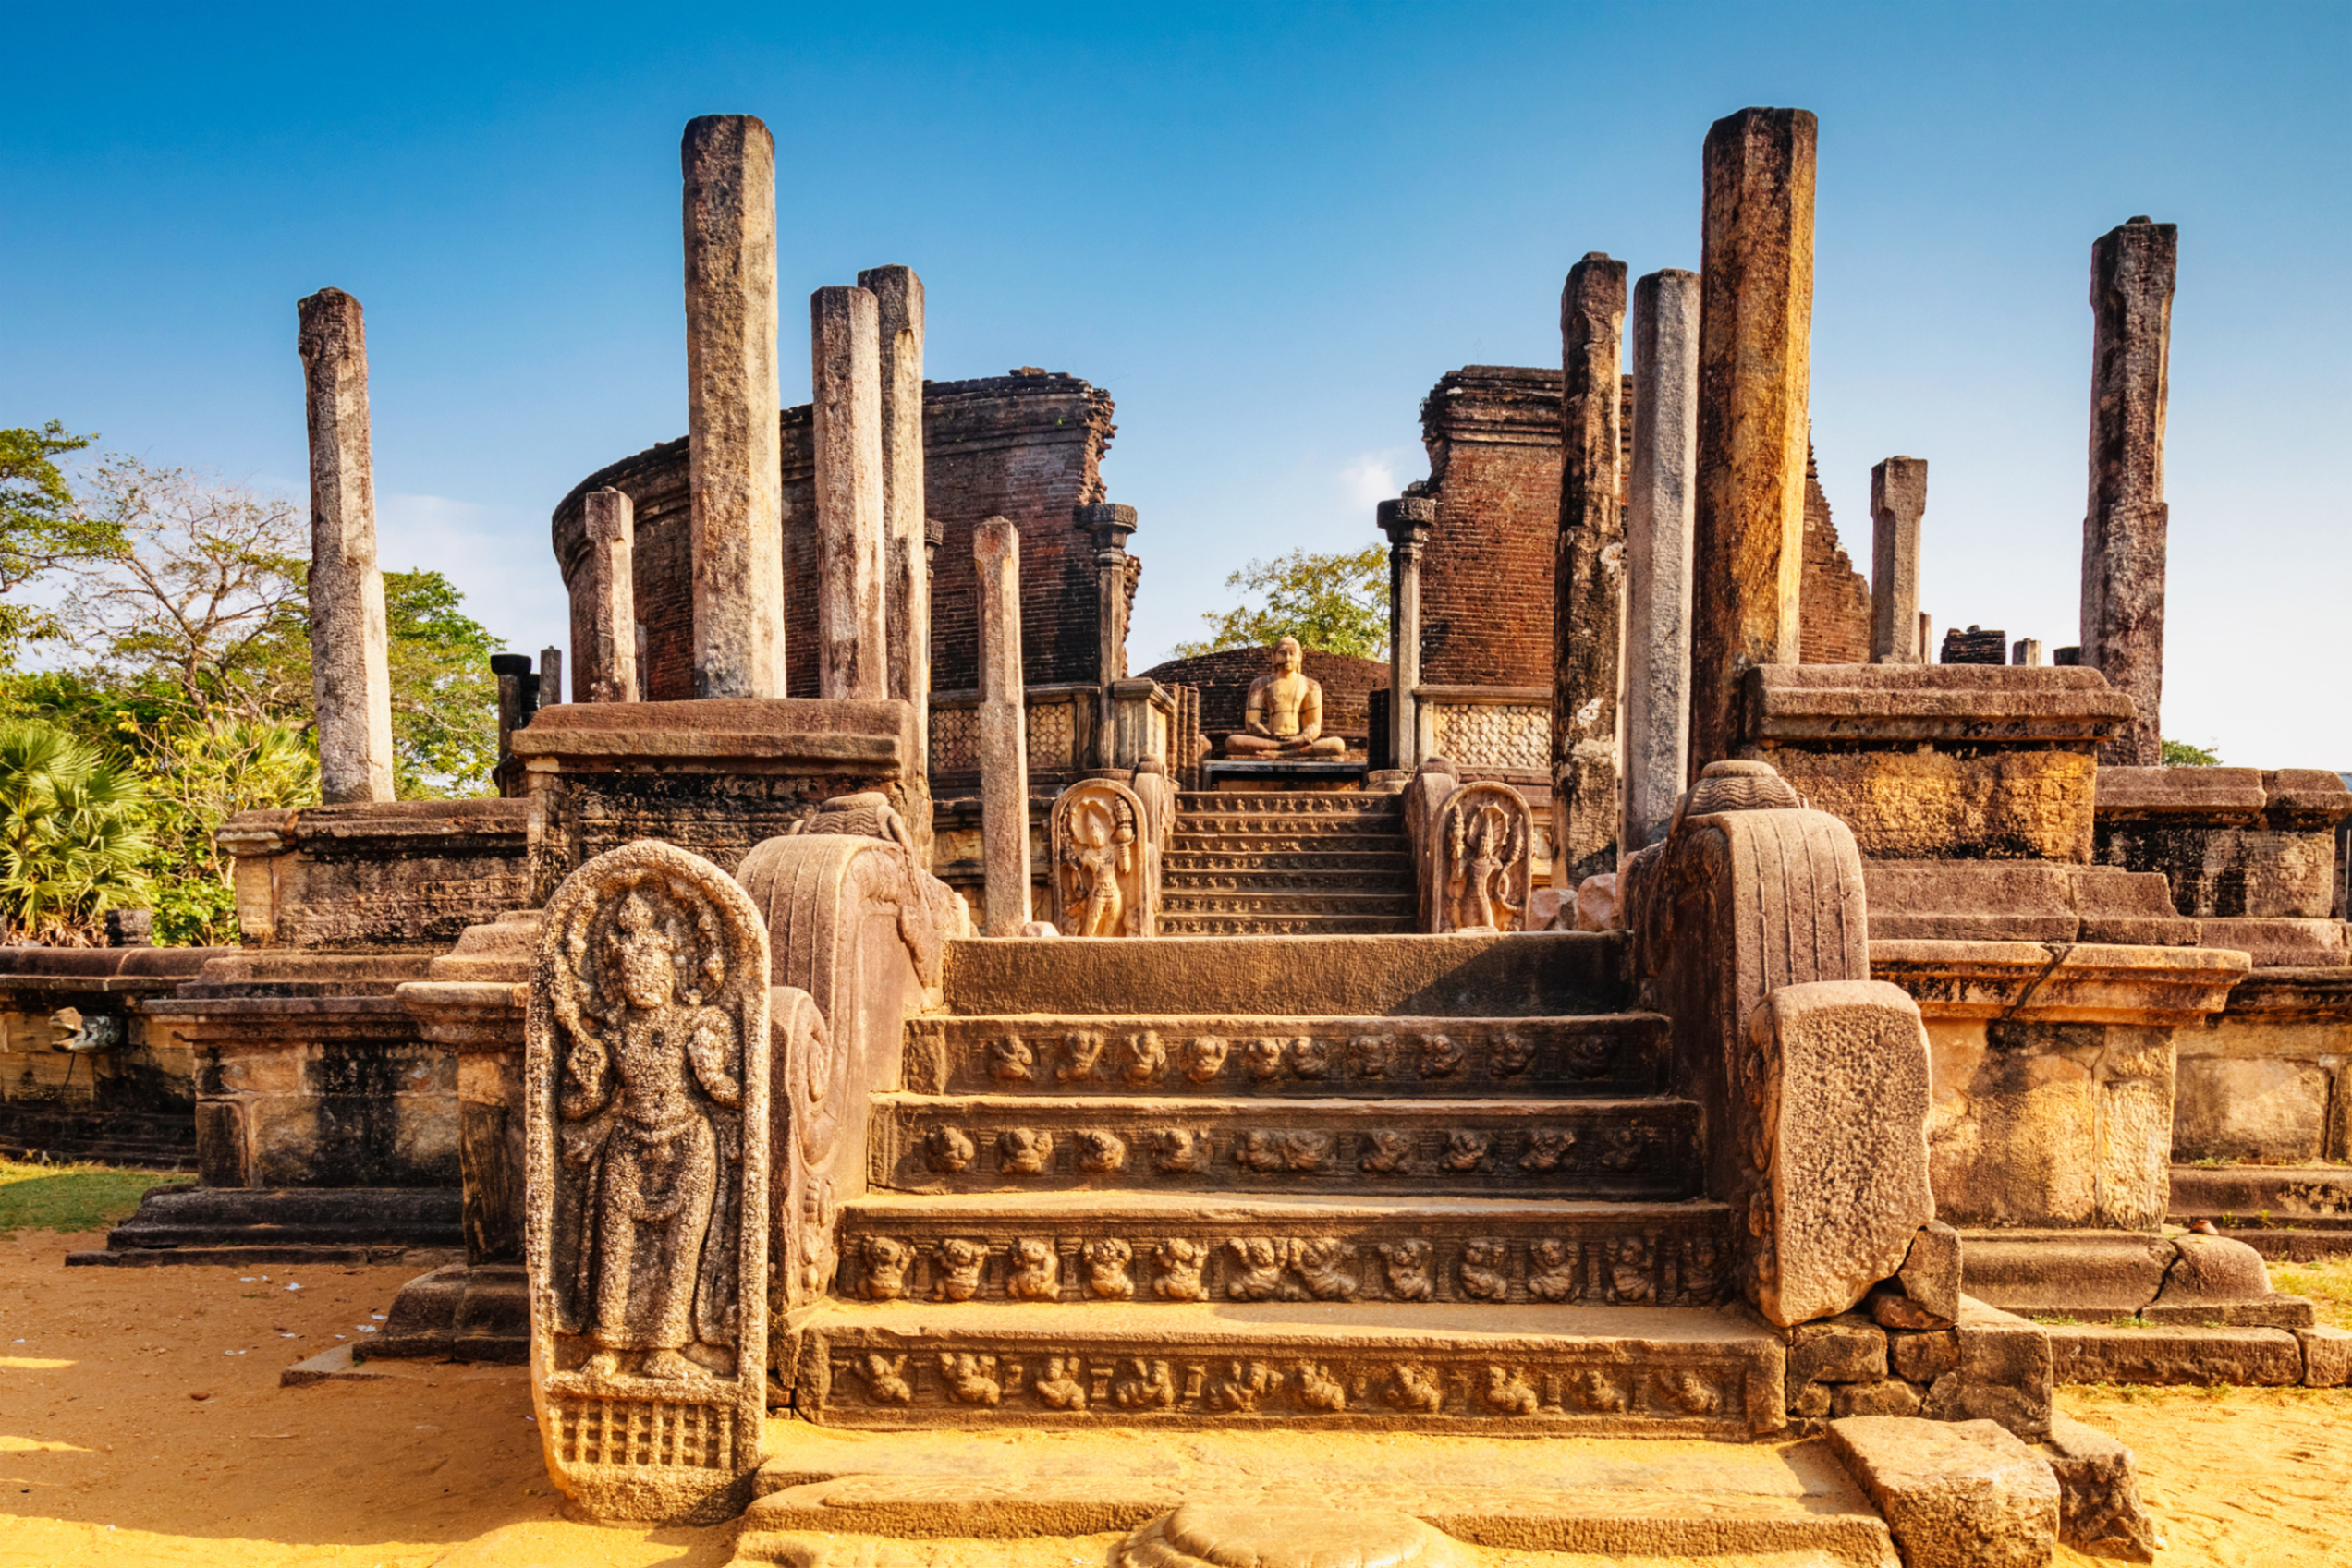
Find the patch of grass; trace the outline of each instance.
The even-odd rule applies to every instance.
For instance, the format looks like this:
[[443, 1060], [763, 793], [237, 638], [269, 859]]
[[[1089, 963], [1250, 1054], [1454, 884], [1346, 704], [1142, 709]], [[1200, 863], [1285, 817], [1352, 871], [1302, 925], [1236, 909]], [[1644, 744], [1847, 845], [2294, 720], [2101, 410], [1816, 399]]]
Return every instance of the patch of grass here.
[[2135, 1329], [2154, 1327], [2153, 1322], [2143, 1316], [2135, 1313], [2114, 1316], [2108, 1326], [2117, 1328]]
[[149, 1188], [166, 1179], [152, 1172], [117, 1169], [94, 1163], [47, 1164], [25, 1163], [0, 1157], [0, 1235], [26, 1229], [45, 1229], [70, 1233], [102, 1229], [129, 1215]]
[[2352, 1255], [2338, 1255], [2308, 1262], [2271, 1264], [2269, 1270], [2274, 1291], [2306, 1296], [2314, 1301], [2317, 1321], [2325, 1325], [2352, 1331]]
[[2068, 1327], [2081, 1325], [2082, 1319], [2072, 1315], [2062, 1313], [2033, 1314], [2030, 1320], [2040, 1325]]

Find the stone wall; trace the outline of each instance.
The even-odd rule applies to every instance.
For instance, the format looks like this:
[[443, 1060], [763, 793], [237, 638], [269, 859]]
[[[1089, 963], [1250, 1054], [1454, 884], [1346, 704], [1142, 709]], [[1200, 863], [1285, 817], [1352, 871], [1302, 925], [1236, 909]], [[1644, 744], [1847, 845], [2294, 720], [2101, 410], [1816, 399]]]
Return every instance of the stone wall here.
[[234, 886], [240, 933], [250, 945], [324, 951], [433, 951], [450, 944], [465, 929], [529, 904], [529, 803], [519, 799], [379, 802], [237, 813], [218, 830], [219, 842], [235, 860]]
[[1866, 663], [1870, 662], [1871, 603], [1870, 586], [1843, 548], [1826, 498], [1820, 485], [1814, 455], [1809, 441], [1805, 499], [1805, 525], [1799, 604], [1800, 659], [1805, 663]]
[[[971, 525], [992, 515], [1003, 515], [1021, 527], [1025, 677], [1030, 684], [1096, 680], [1098, 599], [1091, 543], [1073, 526], [1072, 508], [1105, 498], [1099, 468], [1115, 432], [1111, 395], [1074, 376], [1025, 370], [1007, 376], [925, 384], [926, 510], [944, 529], [932, 570], [932, 689], [962, 691], [977, 685], [977, 602], [970, 545]], [[552, 542], [567, 587], [576, 580], [585, 557], [584, 495], [607, 484], [629, 493], [635, 509], [634, 579], [636, 617], [646, 628], [645, 700], [679, 700], [693, 697], [687, 442], [681, 437], [606, 467], [579, 482], [554, 510]], [[813, 432], [810, 409], [805, 404], [780, 411], [788, 697], [817, 696]], [[583, 606], [575, 605], [571, 636], [576, 648], [588, 639]]]
[[[1244, 727], [1247, 695], [1251, 682], [1270, 670], [1271, 649], [1250, 646], [1168, 661], [1142, 673], [1141, 677], [1170, 687], [1190, 684], [1200, 690], [1200, 732], [1215, 739]], [[1352, 749], [1362, 750], [1371, 731], [1371, 695], [1389, 685], [1389, 665], [1384, 662], [1307, 650], [1302, 658], [1304, 673], [1320, 683], [1323, 692], [1323, 734], [1347, 736]]]
[[1438, 501], [1437, 519], [1422, 555], [1420, 598], [1421, 680], [1425, 685], [1549, 687], [1553, 682], [1554, 591], [1562, 469], [1561, 432], [1563, 375], [1561, 370], [1471, 365], [1444, 374], [1420, 406], [1422, 432], [1430, 467], [1429, 493]]

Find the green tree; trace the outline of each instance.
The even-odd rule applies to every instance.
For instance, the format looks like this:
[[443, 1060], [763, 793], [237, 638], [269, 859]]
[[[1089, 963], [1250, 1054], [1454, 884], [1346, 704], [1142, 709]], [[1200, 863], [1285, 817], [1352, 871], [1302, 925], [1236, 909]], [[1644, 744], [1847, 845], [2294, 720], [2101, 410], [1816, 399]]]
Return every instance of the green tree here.
[[497, 758], [496, 679], [489, 671], [488, 659], [505, 646], [488, 629], [462, 613], [463, 596], [437, 571], [385, 572], [396, 790], [403, 798], [462, 796], [485, 792]]
[[93, 749], [55, 725], [19, 723], [0, 730], [0, 916], [13, 936], [53, 945], [93, 945], [103, 939], [98, 918], [108, 908], [136, 903], [148, 893], [146, 869], [154, 852], [147, 832], [145, 786], [130, 771], [107, 762]]
[[1260, 602], [1201, 615], [1212, 630], [1206, 639], [1176, 644], [1175, 653], [1182, 658], [1233, 648], [1269, 645], [1288, 635], [1307, 649], [1376, 660], [1387, 656], [1388, 608], [1387, 550], [1372, 545], [1358, 552], [1323, 554], [1297, 550], [1269, 562], [1255, 561], [1229, 576], [1225, 586], [1260, 596]]
[[2216, 746], [2201, 748], [2182, 741], [2164, 739], [2161, 742], [2161, 761], [2163, 766], [2220, 766], [2222, 761]]
[[154, 731], [140, 729], [134, 717], [124, 715], [125, 735], [148, 790], [154, 844], [156, 941], [168, 945], [235, 944], [239, 939], [235, 918], [231, 860], [217, 846], [216, 834], [228, 817], [239, 811], [317, 805], [320, 795], [318, 762], [307, 735], [286, 724], [240, 721], [204, 726], [179, 724]]
[[[0, 596], [9, 595], [55, 567], [103, 551], [112, 544], [112, 529], [82, 512], [55, 458], [88, 447], [94, 437], [69, 435], [59, 421], [52, 419], [41, 428], [0, 429]], [[0, 602], [0, 667], [10, 666], [25, 643], [58, 635], [63, 626], [55, 613], [41, 606]]]

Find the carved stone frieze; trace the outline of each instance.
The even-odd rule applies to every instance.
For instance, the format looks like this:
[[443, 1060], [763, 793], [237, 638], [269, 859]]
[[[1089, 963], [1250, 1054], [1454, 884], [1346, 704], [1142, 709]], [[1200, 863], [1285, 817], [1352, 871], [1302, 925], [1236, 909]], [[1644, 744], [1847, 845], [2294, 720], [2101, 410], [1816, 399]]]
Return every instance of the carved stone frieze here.
[[1055, 1028], [1050, 1021], [926, 1015], [908, 1020], [904, 1051], [905, 1082], [915, 1092], [935, 1094], [1018, 1093], [1043, 1087], [1064, 1094], [1256, 1095], [1464, 1096], [1497, 1091], [1529, 1097], [1642, 1094], [1658, 1088], [1666, 1047], [1667, 1021], [1657, 1015], [1633, 1013], [1578, 1018], [1492, 1019], [1177, 1017], [1087, 1020], [1084, 1027]]
[[[598, 1517], [707, 1522], [738, 1510], [760, 1458], [764, 1397], [768, 1229], [760, 1218], [768, 1185], [771, 991], [766, 937], [752, 902], [719, 868], [668, 845], [645, 842], [599, 855], [564, 882], [545, 910], [526, 1028], [527, 1216], [536, 1402], [549, 1468], [558, 1486]], [[884, 1282], [905, 1252], [873, 1237], [872, 1278]]]

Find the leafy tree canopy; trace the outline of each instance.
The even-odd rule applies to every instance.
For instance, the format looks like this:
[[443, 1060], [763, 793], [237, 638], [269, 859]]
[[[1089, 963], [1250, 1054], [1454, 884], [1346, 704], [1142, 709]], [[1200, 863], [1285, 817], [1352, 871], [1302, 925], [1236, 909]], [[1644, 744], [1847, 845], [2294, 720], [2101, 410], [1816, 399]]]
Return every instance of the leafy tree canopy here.
[[[0, 597], [11, 594], [53, 567], [106, 550], [112, 544], [112, 530], [104, 522], [88, 517], [79, 507], [55, 458], [88, 447], [94, 437], [70, 434], [54, 419], [43, 427], [0, 429]], [[61, 626], [53, 612], [18, 602], [0, 603], [0, 667], [10, 665], [25, 642], [57, 635]]]
[[2163, 766], [2220, 766], [2222, 761], [2216, 747], [2202, 748], [2177, 740], [2165, 739], [2161, 742], [2161, 760]]
[[1242, 589], [1259, 599], [1221, 613], [1202, 613], [1211, 629], [1207, 638], [1176, 645], [1177, 657], [1188, 657], [1232, 648], [1269, 645], [1286, 636], [1297, 639], [1302, 648], [1368, 659], [1385, 659], [1388, 651], [1388, 565], [1386, 549], [1375, 545], [1354, 553], [1317, 553], [1297, 549], [1270, 562], [1254, 561], [1227, 577], [1225, 587]]

